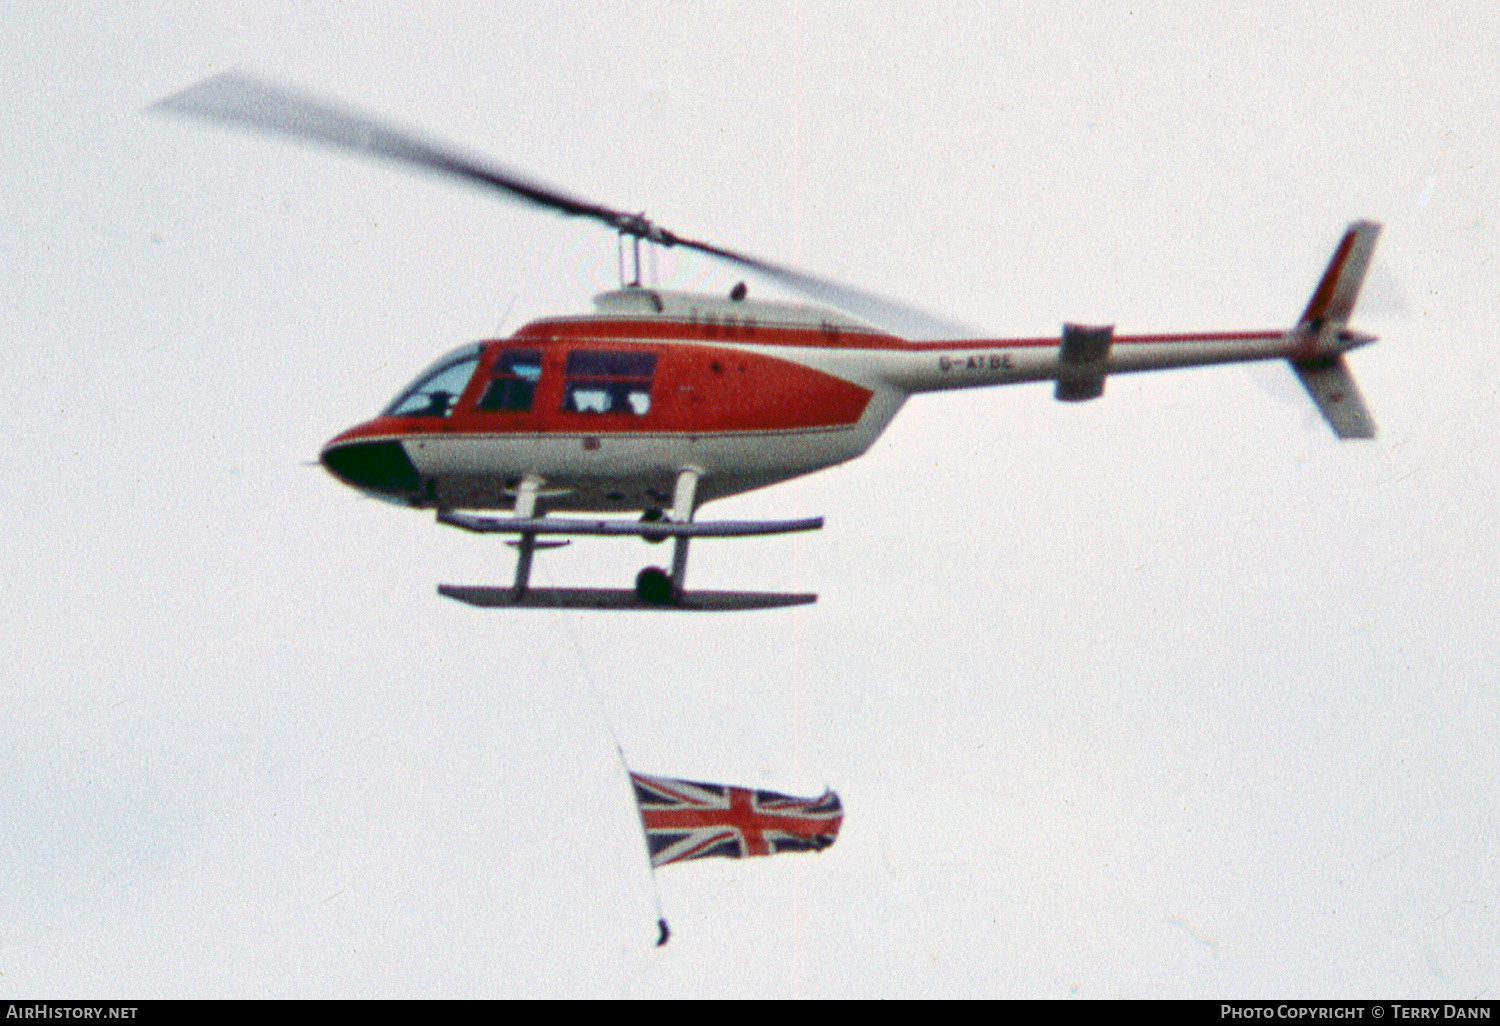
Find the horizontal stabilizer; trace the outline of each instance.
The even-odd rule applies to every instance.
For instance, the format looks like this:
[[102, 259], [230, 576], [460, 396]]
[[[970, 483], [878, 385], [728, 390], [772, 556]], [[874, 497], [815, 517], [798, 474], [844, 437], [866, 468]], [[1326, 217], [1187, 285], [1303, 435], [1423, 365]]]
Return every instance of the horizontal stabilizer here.
[[1338, 437], [1342, 439], [1367, 439], [1375, 437], [1375, 426], [1343, 357], [1339, 356], [1303, 361], [1292, 361], [1292, 365], [1299, 378]]
[[1056, 385], [1055, 398], [1060, 401], [1076, 402], [1097, 398], [1103, 394], [1107, 362], [1113, 342], [1113, 327], [1087, 327], [1066, 323], [1063, 330], [1059, 359], [1059, 371]]
[[783, 521], [705, 521], [674, 522], [666, 521], [588, 520], [576, 518], [552, 518], [481, 517], [441, 510], [436, 516], [439, 522], [474, 532], [543, 535], [606, 536], [639, 536], [654, 539], [673, 537], [738, 537], [777, 534], [820, 529], [823, 525], [823, 517]]
[[558, 608], [612, 610], [701, 611], [727, 611], [778, 608], [814, 603], [817, 596], [813, 594], [719, 591], [690, 591], [681, 593], [672, 602], [660, 603], [643, 600], [634, 589], [572, 588], [527, 588], [518, 599], [514, 588], [473, 586], [438, 585], [438, 594], [475, 606], [490, 608]]

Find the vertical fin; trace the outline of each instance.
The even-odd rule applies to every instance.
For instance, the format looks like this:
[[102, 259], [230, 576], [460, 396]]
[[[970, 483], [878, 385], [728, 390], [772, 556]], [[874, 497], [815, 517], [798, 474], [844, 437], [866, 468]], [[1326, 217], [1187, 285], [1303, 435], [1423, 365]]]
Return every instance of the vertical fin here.
[[1298, 324], [1320, 328], [1324, 322], [1346, 323], [1351, 315], [1381, 229], [1379, 224], [1369, 221], [1358, 221], [1350, 225], [1312, 296]]

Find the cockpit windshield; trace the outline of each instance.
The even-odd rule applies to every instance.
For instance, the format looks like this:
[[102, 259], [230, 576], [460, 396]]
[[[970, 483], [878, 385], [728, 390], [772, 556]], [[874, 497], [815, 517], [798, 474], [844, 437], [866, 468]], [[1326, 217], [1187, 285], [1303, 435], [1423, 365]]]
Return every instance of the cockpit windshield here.
[[421, 374], [381, 413], [385, 416], [422, 416], [443, 417], [449, 414], [453, 406], [463, 393], [479, 362], [482, 346], [476, 343], [461, 348], [446, 355]]

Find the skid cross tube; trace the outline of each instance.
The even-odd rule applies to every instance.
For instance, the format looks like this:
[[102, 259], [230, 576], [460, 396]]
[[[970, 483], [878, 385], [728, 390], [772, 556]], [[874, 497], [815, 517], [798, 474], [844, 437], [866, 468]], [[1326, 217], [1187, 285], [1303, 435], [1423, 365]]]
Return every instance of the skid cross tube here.
[[[696, 509], [695, 492], [701, 472], [697, 468], [685, 467], [679, 471], [676, 480], [672, 516], [674, 522], [691, 523]], [[673, 558], [670, 578], [674, 593], [681, 594], [685, 589], [685, 576], [689, 543], [692, 535], [680, 534], [673, 538]]]
[[536, 532], [527, 532], [522, 534], [518, 544], [518, 555], [515, 575], [514, 590], [517, 599], [523, 597], [527, 591], [534, 553], [536, 548]]

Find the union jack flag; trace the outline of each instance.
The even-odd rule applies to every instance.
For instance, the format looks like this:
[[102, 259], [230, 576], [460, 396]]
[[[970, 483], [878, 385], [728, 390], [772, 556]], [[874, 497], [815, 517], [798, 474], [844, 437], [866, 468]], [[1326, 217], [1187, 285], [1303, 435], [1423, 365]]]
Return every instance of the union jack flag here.
[[768, 791], [631, 774], [653, 868], [696, 858], [763, 856], [786, 851], [821, 850], [833, 844], [844, 816], [839, 797], [829, 789], [818, 798], [799, 798]]

